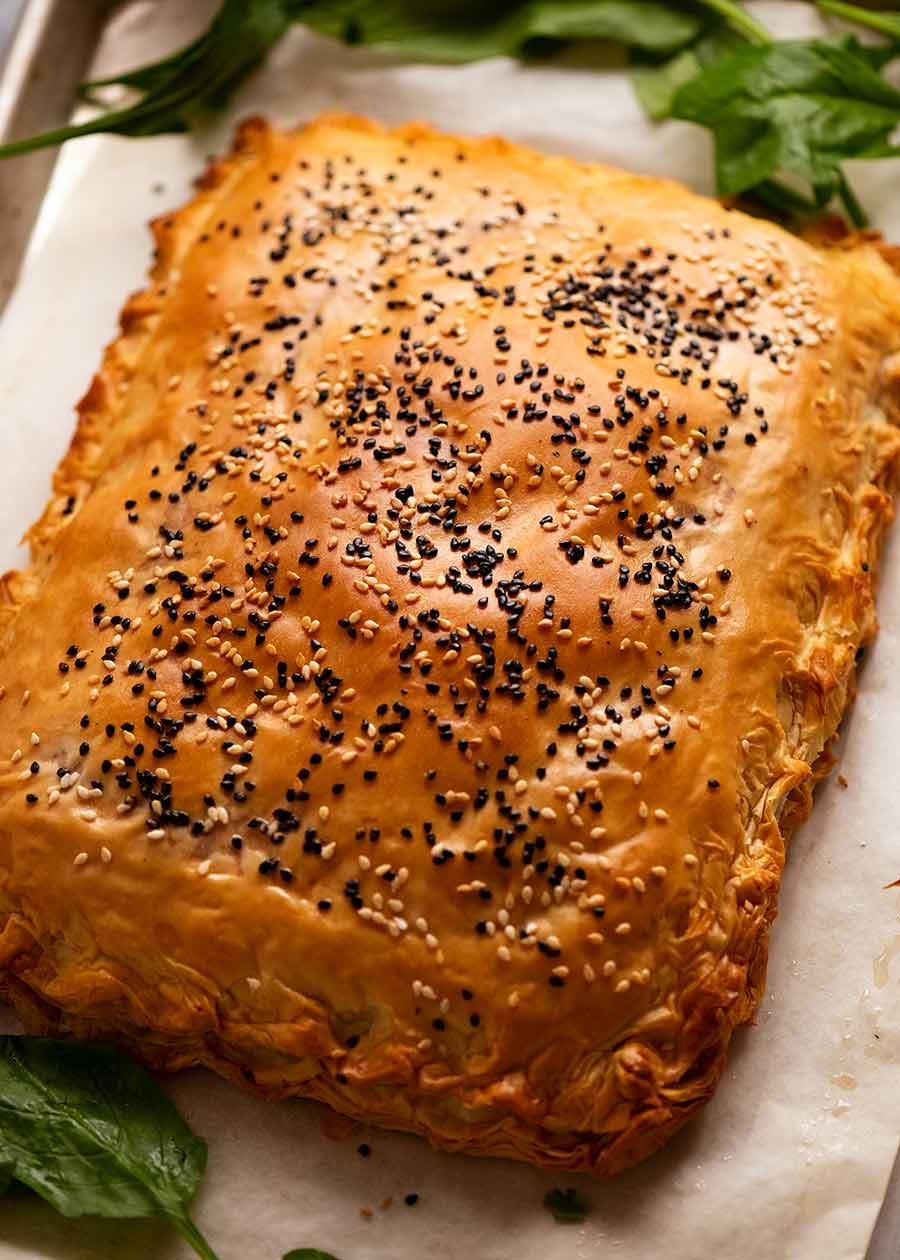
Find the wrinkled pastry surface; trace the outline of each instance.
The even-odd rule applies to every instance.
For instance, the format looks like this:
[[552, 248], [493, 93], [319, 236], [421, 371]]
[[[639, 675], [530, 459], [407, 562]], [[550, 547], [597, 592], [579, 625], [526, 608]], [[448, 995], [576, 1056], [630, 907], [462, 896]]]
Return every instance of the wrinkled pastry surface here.
[[671, 183], [412, 126], [389, 132], [357, 118], [329, 117], [289, 134], [252, 120], [188, 206], [154, 222], [158, 258], [79, 409], [78, 429], [43, 518], [32, 528], [33, 567], [3, 579], [0, 619], [0, 965], [4, 987], [31, 1028], [114, 1038], [158, 1068], [201, 1063], [271, 1096], [307, 1095], [386, 1127], [418, 1131], [439, 1147], [609, 1173], [653, 1151], [715, 1088], [733, 1027], [751, 1019], [760, 996], [787, 835], [804, 812], [851, 691], [858, 650], [874, 634], [873, 577], [899, 455], [900, 284], [871, 243], [822, 250]]

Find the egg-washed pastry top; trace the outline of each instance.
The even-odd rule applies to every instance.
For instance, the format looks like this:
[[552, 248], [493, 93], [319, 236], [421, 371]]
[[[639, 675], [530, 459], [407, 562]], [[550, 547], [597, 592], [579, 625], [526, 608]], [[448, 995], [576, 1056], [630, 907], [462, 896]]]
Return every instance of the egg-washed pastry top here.
[[270, 1096], [306, 1095], [379, 1125], [423, 1133], [438, 1147], [610, 1173], [656, 1149], [714, 1089], [733, 1027], [751, 1019], [760, 997], [786, 837], [804, 812], [850, 694], [859, 649], [874, 633], [873, 574], [899, 454], [900, 283], [871, 243], [824, 250], [666, 181], [540, 155], [498, 140], [461, 140], [414, 124], [391, 132], [356, 118], [327, 117], [291, 133], [251, 120], [187, 207], [155, 221], [156, 262], [80, 407], [77, 432], [31, 540], [33, 567], [5, 577], [0, 632], [0, 962], [6, 990], [32, 1029], [115, 1039], [158, 1068], [202, 1063]]

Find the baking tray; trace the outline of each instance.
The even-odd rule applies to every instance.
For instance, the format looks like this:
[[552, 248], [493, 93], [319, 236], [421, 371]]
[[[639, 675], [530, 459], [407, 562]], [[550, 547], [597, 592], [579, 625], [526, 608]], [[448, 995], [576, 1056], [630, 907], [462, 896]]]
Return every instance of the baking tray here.
[[[12, 140], [63, 124], [71, 113], [76, 89], [89, 63], [102, 25], [114, 6], [112, 0], [28, 0], [21, 18], [0, 81], [0, 141]], [[0, 206], [3, 228], [0, 238], [0, 312], [5, 305], [15, 282], [56, 158], [56, 150], [48, 149], [25, 155], [13, 161], [0, 163]]]
[[[71, 115], [77, 86], [91, 60], [101, 29], [116, 5], [116, 0], [28, 0], [0, 76], [0, 141], [15, 139], [63, 124]], [[49, 148], [0, 165], [0, 210], [3, 216], [3, 231], [0, 237], [0, 313], [14, 288], [57, 156], [57, 150]], [[900, 1256], [900, 1158], [899, 1154], [864, 1260], [898, 1260]]]

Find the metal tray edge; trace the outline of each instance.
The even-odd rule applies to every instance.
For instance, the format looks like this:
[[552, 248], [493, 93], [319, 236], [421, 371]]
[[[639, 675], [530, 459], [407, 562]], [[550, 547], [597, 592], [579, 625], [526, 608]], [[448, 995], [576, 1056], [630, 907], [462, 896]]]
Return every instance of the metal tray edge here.
[[[104, 21], [112, 7], [111, 0], [30, 0], [21, 18], [0, 82], [0, 140], [9, 140], [61, 125], [69, 117], [77, 86], [92, 55]], [[0, 243], [0, 311], [4, 307], [15, 285], [31, 232], [55, 163], [57, 150], [51, 148], [0, 162], [0, 208], [5, 226]]]

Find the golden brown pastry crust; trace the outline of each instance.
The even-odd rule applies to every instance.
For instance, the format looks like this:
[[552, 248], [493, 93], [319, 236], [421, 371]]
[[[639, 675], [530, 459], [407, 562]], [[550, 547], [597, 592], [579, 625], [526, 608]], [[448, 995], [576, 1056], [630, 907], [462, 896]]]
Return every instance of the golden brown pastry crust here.
[[270, 1096], [307, 1095], [377, 1124], [424, 1133], [435, 1146], [610, 1173], [653, 1151], [713, 1092], [733, 1027], [750, 1020], [759, 1001], [787, 834], [803, 816], [851, 691], [858, 651], [874, 634], [873, 574], [898, 462], [900, 285], [872, 245], [822, 250], [666, 182], [411, 126], [390, 132], [357, 118], [328, 117], [288, 134], [253, 119], [186, 208], [153, 223], [158, 253], [149, 288], [132, 298], [88, 394], [47, 510], [30, 532], [33, 567], [3, 578], [0, 641], [0, 924], [3, 985], [31, 1028], [117, 1038], [155, 1067], [201, 1063]]

